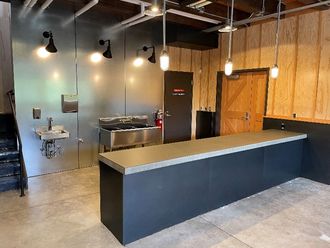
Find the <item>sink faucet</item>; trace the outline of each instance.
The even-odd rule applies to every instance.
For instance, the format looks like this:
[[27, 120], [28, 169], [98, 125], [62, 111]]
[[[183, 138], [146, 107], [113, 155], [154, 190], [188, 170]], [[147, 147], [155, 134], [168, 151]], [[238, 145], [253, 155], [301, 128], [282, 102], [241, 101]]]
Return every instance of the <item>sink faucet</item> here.
[[48, 122], [48, 131], [52, 130], [52, 126], [53, 118], [51, 117], [49, 117], [47, 118]]

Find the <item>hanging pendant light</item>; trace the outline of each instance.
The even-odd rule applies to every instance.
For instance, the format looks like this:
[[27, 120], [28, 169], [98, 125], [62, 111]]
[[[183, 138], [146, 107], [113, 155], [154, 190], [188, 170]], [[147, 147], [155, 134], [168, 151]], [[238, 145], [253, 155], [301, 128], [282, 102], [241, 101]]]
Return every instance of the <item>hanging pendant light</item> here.
[[229, 6], [228, 0], [227, 1], [227, 19], [226, 24], [219, 29], [218, 32], [223, 33], [228, 33], [232, 31], [233, 31], [233, 32], [237, 30], [237, 27], [232, 27], [230, 24], [229, 9], [230, 9]]
[[279, 73], [278, 60], [279, 41], [279, 39], [280, 24], [281, 8], [281, 0], [279, 0], [278, 7], [277, 25], [276, 35], [275, 40], [275, 62], [273, 66], [270, 71], [271, 78], [275, 79], [278, 78]]
[[163, 15], [163, 10], [162, 10], [159, 2], [161, 1], [159, 0], [153, 0], [152, 3], [152, 4], [149, 8], [144, 11], [145, 15], [155, 17]]
[[163, 51], [161, 52], [160, 59], [160, 66], [163, 71], [167, 71], [169, 68], [170, 59], [168, 53], [166, 49], [166, 0], [164, 0], [163, 3]]
[[227, 60], [225, 64], [225, 74], [226, 76], [230, 76], [232, 74], [233, 68], [233, 63], [231, 58], [232, 52], [232, 45], [233, 27], [233, 22], [234, 4], [234, 0], [232, 0], [231, 9], [230, 27], [229, 38], [229, 43], [228, 56]]

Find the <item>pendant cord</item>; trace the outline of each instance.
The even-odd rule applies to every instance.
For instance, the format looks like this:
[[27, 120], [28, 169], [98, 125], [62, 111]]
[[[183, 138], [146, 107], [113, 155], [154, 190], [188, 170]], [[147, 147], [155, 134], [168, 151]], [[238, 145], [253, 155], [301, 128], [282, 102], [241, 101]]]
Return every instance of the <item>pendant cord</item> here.
[[166, 51], [166, 0], [164, 0], [163, 3], [163, 50]]
[[232, 0], [231, 9], [230, 27], [231, 31], [230, 29], [229, 42], [228, 56], [228, 60], [232, 59], [231, 58], [232, 50], [232, 44], [233, 28], [233, 23], [234, 7], [234, 0]]
[[279, 0], [278, 7], [277, 25], [276, 35], [275, 46], [275, 65], [277, 65], [278, 61], [278, 55], [279, 39], [280, 23], [281, 10], [281, 6], [282, 0]]

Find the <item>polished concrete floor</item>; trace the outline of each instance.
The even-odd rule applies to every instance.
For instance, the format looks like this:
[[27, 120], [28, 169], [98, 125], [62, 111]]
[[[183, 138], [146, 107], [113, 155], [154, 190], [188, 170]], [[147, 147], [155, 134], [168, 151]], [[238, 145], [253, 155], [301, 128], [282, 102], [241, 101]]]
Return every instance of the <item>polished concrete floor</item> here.
[[[325, 185], [301, 178], [292, 181], [195, 218], [130, 244], [128, 248], [226, 248], [245, 248], [249, 247], [268, 248], [330, 248], [330, 186]], [[29, 190], [25, 198], [20, 198], [16, 191], [0, 193], [0, 248], [7, 248], [19, 247], [43, 248], [61, 247], [76, 248], [90, 247], [95, 248], [104, 247], [117, 248], [122, 247], [110, 232], [100, 223], [99, 210], [99, 194], [98, 167], [30, 178], [29, 183]]]

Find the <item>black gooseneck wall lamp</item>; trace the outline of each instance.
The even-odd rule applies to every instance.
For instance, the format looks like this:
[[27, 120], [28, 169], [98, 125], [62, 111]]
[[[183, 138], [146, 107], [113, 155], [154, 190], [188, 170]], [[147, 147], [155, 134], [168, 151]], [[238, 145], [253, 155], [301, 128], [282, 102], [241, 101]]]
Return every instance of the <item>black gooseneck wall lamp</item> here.
[[156, 63], [155, 47], [156, 46], [149, 46], [151, 47], [144, 46], [143, 48], [143, 52], [144, 50], [145, 52], [149, 50], [149, 49], [153, 49], [152, 54], [148, 59], [149, 61], [150, 62], [154, 64]]
[[139, 51], [143, 51], [146, 52], [150, 49], [152, 49], [152, 54], [148, 59], [148, 61], [154, 64], [156, 63], [155, 48], [155, 46], [143, 46], [143, 48], [142, 49], [138, 49], [137, 52], [138, 55]]
[[99, 44], [102, 46], [104, 46], [107, 42], [107, 48], [105, 52], [103, 54], [104, 57], [110, 59], [112, 58], [111, 45], [111, 41], [109, 40], [99, 40]]
[[149, 62], [154, 64], [156, 63], [155, 46], [143, 46], [143, 48], [141, 49], [137, 49], [136, 53], [136, 57], [133, 63], [134, 65], [134, 66], [138, 67], [142, 65], [143, 63], [143, 59], [140, 55], [139, 52], [142, 51], [146, 52], [150, 49], [152, 49], [152, 54], [148, 59]]
[[50, 31], [47, 31], [43, 32], [43, 37], [49, 39], [49, 43], [48, 44], [45, 48], [49, 53], [56, 53], [58, 51], [54, 43], [53, 36], [52, 32]]

